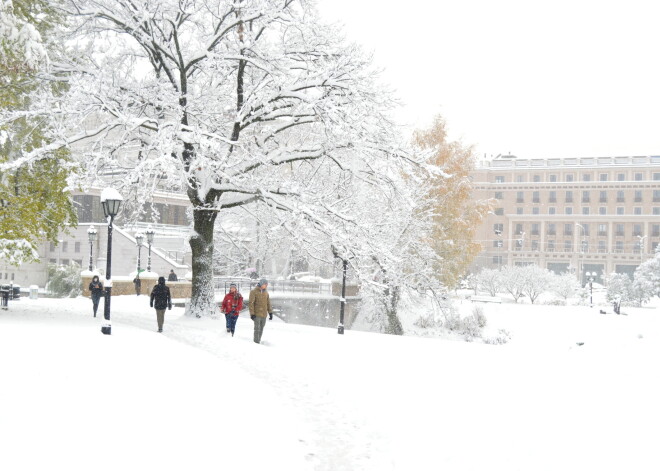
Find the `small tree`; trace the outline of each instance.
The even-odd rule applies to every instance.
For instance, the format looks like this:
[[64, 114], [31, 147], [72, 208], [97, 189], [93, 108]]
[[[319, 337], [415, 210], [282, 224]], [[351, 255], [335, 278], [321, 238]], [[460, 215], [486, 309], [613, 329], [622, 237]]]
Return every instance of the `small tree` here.
[[522, 290], [525, 295], [529, 297], [532, 304], [534, 304], [535, 300], [542, 294], [547, 291], [552, 279], [551, 274], [548, 270], [540, 267], [538, 265], [532, 264], [520, 268], [522, 283]]
[[491, 296], [495, 297], [502, 287], [501, 273], [500, 270], [492, 269], [484, 269], [476, 275], [476, 279], [478, 287], [488, 292]]
[[568, 273], [564, 273], [559, 275], [555, 275], [551, 278], [550, 287], [551, 291], [566, 300], [574, 295], [579, 287], [579, 282], [573, 274]]
[[635, 281], [639, 280], [639, 283], [644, 285], [644, 287], [650, 290], [650, 296], [660, 296], [660, 245], [659, 245], [654, 257], [641, 264], [635, 272]]
[[654, 294], [654, 286], [651, 280], [638, 271], [636, 271], [633, 282], [632, 281], [630, 292], [631, 298], [636, 306], [641, 306], [649, 301]]
[[73, 262], [69, 265], [58, 265], [52, 264], [48, 266], [49, 280], [47, 287], [48, 291], [55, 297], [76, 297], [82, 293], [82, 281], [80, 273], [81, 267], [77, 264]]
[[509, 267], [511, 266], [505, 266], [502, 270], [502, 286], [506, 292], [508, 292], [513, 298], [516, 303], [524, 294], [524, 284], [525, 282], [523, 273], [521, 267], [517, 266]]
[[607, 292], [606, 297], [608, 302], [612, 303], [616, 301], [622, 304], [630, 303], [631, 299], [631, 295], [632, 283], [629, 276], [625, 274], [613, 273], [607, 277]]

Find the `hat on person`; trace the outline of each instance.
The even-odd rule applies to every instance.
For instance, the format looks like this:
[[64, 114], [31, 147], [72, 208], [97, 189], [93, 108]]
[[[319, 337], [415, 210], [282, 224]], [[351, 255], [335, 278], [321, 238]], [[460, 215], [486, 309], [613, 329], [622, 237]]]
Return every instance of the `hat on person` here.
[[261, 286], [265, 284], [269, 284], [268, 283], [267, 279], [263, 278], [262, 279], [261, 278], [257, 284], [257, 286]]
[[235, 283], [230, 283], [229, 287], [232, 288], [232, 287], [237, 288], [237, 284]]

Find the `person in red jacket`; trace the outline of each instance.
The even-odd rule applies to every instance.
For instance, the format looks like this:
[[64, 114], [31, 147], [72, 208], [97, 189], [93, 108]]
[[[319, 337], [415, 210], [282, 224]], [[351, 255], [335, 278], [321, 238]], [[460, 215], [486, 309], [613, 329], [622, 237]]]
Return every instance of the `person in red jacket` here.
[[232, 336], [234, 336], [236, 322], [240, 312], [243, 308], [243, 296], [239, 293], [235, 283], [230, 283], [230, 292], [226, 294], [221, 305], [221, 310], [225, 315], [227, 332], [231, 332]]

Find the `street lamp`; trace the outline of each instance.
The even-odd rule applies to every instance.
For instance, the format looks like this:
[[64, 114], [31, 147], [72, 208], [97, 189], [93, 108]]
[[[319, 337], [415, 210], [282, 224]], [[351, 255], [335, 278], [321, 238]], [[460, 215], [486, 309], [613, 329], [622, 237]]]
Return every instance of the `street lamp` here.
[[502, 234], [502, 230], [496, 229], [494, 232], [498, 239], [496, 240], [498, 249], [498, 262], [499, 268], [501, 271], [502, 265], [502, 251], [503, 245]]
[[338, 327], [338, 334], [344, 335], [344, 317], [346, 298], [345, 299], [346, 281], [346, 277], [348, 265], [348, 259], [340, 257], [335, 247], [332, 247], [333, 255], [337, 258], [342, 259], [343, 268], [342, 285], [340, 301], [340, 317]]
[[141, 282], [140, 278], [141, 260], [141, 248], [143, 244], [144, 236], [142, 233], [139, 232], [135, 234], [135, 238], [136, 244], [138, 248], [137, 267], [136, 272], [136, 277], [134, 280], [136, 295], [140, 296], [141, 292]]
[[590, 307], [593, 307], [593, 281], [599, 276], [597, 272], [586, 272], [585, 275], [587, 277], [587, 281], [589, 281], [590, 287]]
[[112, 239], [112, 233], [114, 217], [118, 214], [123, 199], [119, 192], [113, 188], [105, 188], [101, 195], [101, 203], [105, 217], [108, 222], [108, 235], [107, 250], [106, 273], [104, 308], [104, 323], [101, 330], [104, 335], [111, 335], [110, 306], [112, 284], [111, 277]]
[[643, 261], [644, 255], [644, 242], [647, 237], [646, 235], [642, 236], [641, 235], [637, 235], [638, 239], [638, 244], [640, 251], [640, 264], [642, 264], [644, 260]]
[[93, 269], [93, 244], [96, 239], [97, 235], [97, 230], [94, 225], [91, 225], [87, 231], [90, 247], [89, 272], [90, 271], [91, 273]]
[[145, 232], [147, 238], [148, 248], [148, 262], [147, 271], [151, 273], [151, 247], [154, 239], [155, 231], [149, 226]]

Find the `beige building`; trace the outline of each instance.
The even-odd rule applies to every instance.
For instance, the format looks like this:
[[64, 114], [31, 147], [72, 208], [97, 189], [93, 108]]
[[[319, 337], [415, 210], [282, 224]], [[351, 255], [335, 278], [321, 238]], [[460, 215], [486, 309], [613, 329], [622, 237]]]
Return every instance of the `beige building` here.
[[519, 159], [514, 156], [500, 156], [490, 161], [483, 161], [472, 174], [475, 199], [494, 199], [494, 209], [477, 230], [476, 238], [484, 248], [475, 261], [476, 269], [534, 263], [558, 273], [571, 271], [584, 283], [587, 271], [608, 274], [614, 272], [632, 274], [640, 263], [652, 256], [660, 240], [660, 156], [534, 159]]

